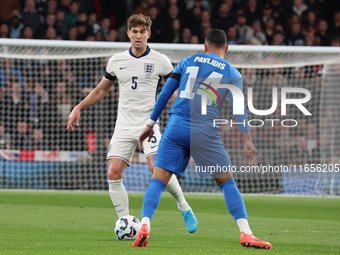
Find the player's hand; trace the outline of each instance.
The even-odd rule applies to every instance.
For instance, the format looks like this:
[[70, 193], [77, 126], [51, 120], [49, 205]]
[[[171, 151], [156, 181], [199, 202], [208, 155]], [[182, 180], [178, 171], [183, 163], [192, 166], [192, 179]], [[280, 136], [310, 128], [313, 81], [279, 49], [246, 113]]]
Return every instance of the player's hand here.
[[[74, 129], [79, 126], [80, 114], [80, 109], [79, 111], [78, 107], [75, 107], [71, 113], [70, 112], [67, 128], [65, 129], [71, 129], [73, 132], [73, 128]], [[72, 125], [73, 121], [76, 121], [76, 127], [72, 127], [74, 126]]]
[[145, 129], [144, 129], [142, 133], [139, 137], [138, 142], [138, 147], [144, 150], [143, 143], [146, 138], [149, 137], [148, 142], [150, 142], [154, 134], [154, 131], [152, 126], [148, 125], [147, 125]]
[[251, 160], [250, 165], [253, 165], [255, 162], [255, 156], [257, 152], [251, 140], [247, 140], [245, 143], [244, 148], [242, 152], [242, 154], [246, 157], [246, 161]]

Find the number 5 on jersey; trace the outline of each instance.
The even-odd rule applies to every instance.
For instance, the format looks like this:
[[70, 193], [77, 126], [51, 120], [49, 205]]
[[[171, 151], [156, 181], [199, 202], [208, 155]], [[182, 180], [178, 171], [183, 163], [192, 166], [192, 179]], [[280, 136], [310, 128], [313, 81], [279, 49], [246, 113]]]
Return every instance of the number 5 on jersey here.
[[133, 85], [130, 87], [135, 90], [137, 87], [137, 83], [138, 77], [132, 77], [132, 83]]

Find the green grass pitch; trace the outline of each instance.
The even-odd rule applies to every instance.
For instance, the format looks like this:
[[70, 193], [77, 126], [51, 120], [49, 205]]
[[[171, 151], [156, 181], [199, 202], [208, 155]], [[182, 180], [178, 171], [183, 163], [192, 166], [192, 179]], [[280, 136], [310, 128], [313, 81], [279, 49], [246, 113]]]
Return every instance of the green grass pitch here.
[[[0, 191], [0, 255], [23, 254], [45, 255], [56, 254], [340, 254], [340, 199], [334, 198], [279, 197], [267, 196], [244, 196], [251, 228], [258, 238], [271, 242], [273, 246], [273, 250], [259, 250], [243, 248], [239, 243], [239, 229], [226, 208], [222, 195], [203, 195], [187, 194], [186, 197], [197, 217], [199, 223], [198, 230], [193, 234], [188, 233], [181, 215], [172, 197], [168, 194], [163, 194], [160, 205], [156, 212], [152, 222], [150, 240], [147, 248], [132, 248], [132, 241], [116, 241], [113, 229], [117, 217], [108, 193], [66, 192], [55, 192]], [[130, 213], [140, 218], [143, 194], [129, 194], [130, 200]]]

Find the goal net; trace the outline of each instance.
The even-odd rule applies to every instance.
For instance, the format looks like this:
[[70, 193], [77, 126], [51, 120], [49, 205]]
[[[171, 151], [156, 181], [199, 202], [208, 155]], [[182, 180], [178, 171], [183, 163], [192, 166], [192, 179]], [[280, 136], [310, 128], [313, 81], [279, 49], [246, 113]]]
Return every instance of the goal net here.
[[[115, 53], [129, 49], [130, 43], [83, 42], [0, 39], [0, 189], [36, 189], [107, 190], [107, 165], [106, 158], [107, 148], [113, 132], [117, 115], [119, 92], [117, 82], [103, 100], [81, 112], [81, 126], [72, 132], [66, 129], [69, 113], [102, 79], [108, 59]], [[222, 138], [233, 165], [234, 177], [241, 192], [304, 195], [340, 195], [340, 175], [339, 171], [340, 143], [339, 131], [340, 115], [338, 104], [340, 69], [340, 48], [318, 47], [232, 46], [224, 58], [240, 71], [243, 77], [243, 87], [253, 143], [258, 150], [255, 167], [248, 166], [242, 154], [243, 145], [242, 136], [235, 124], [229, 103], [225, 103], [222, 112], [220, 129]], [[131, 166], [124, 171], [124, 183], [128, 191], [145, 191], [150, 182], [151, 174], [144, 155], [137, 147]], [[184, 191], [195, 192], [221, 192], [212, 178], [200, 178], [195, 167], [195, 163], [191, 161], [185, 173], [179, 180]], [[150, 44], [150, 47], [167, 55], [174, 65], [187, 56], [205, 51], [202, 45]], [[174, 98], [171, 98], [160, 119], [161, 129], [164, 130]], [[310, 101], [302, 102], [307, 97], [310, 92]]]

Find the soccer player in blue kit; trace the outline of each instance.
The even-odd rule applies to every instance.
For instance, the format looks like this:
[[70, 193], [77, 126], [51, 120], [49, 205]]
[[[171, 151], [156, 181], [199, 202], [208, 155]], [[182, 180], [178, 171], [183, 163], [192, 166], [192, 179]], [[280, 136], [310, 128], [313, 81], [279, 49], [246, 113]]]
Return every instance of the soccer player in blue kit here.
[[[153, 111], [145, 129], [139, 138], [139, 146], [143, 148], [143, 141], [148, 137], [149, 142], [153, 135], [153, 127], [174, 91], [179, 87], [178, 96], [170, 111], [170, 115], [167, 126], [161, 139], [154, 165], [155, 166], [151, 182], [144, 196], [142, 213], [141, 226], [133, 247], [147, 247], [150, 231], [150, 222], [160, 201], [161, 194], [173, 173], [182, 176], [192, 154], [196, 165], [203, 169], [209, 168], [209, 166], [224, 166], [231, 167], [230, 159], [222, 142], [218, 126], [214, 125], [214, 120], [220, 118], [222, 104], [227, 94], [232, 108], [235, 100], [243, 100], [242, 91], [242, 77], [238, 71], [222, 58], [228, 49], [225, 32], [215, 28], [207, 34], [205, 40], [205, 54], [197, 54], [186, 58], [179, 62], [166, 83], [154, 107]], [[231, 171], [220, 171], [218, 172], [210, 173], [222, 190], [228, 210], [234, 218], [241, 232], [240, 244], [244, 246], [267, 249], [271, 249], [272, 245], [253, 236], [249, 226], [247, 214], [244, 202], [235, 182]], [[254, 164], [256, 151], [249, 133], [247, 111], [244, 107], [243, 114], [233, 114], [245, 141], [244, 148], [242, 154]], [[207, 176], [207, 172], [199, 172], [202, 177]], [[229, 85], [228, 89], [222, 84]], [[207, 100], [208, 96], [214, 99]]]

